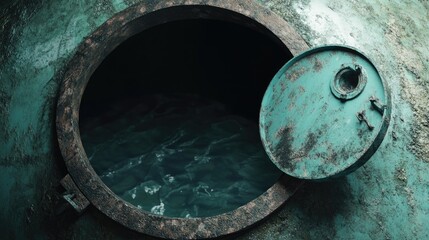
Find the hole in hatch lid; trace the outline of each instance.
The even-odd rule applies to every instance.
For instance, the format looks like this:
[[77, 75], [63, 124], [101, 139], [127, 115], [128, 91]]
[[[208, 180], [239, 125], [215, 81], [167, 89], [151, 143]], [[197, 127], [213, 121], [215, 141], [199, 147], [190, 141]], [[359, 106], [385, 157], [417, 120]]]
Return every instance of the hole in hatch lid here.
[[339, 77], [339, 86], [343, 91], [347, 93], [352, 91], [355, 90], [358, 85], [359, 81], [359, 74], [361, 73], [356, 70], [349, 68], [347, 68], [342, 71]]

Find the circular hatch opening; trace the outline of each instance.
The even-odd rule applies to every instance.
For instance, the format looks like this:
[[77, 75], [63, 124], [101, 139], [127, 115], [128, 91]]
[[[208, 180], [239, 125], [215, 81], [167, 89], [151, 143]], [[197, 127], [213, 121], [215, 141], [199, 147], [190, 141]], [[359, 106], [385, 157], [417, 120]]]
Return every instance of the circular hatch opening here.
[[[231, 115], [244, 123], [231, 125], [219, 124], [228, 130], [247, 125], [255, 127], [262, 97], [267, 85], [280, 66], [295, 54], [308, 48], [301, 37], [282, 19], [252, 1], [226, 1], [200, 4], [171, 1], [156, 3], [142, 3], [129, 8], [110, 19], [82, 43], [70, 62], [62, 84], [57, 107], [57, 130], [59, 143], [63, 157], [72, 180], [89, 202], [111, 219], [137, 232], [164, 238], [210, 238], [228, 235], [247, 228], [263, 219], [283, 204], [296, 189], [301, 182], [282, 175], [274, 184], [266, 181], [262, 191], [229, 209], [195, 216], [185, 211], [178, 211], [170, 216], [162, 216], [162, 203], [146, 209], [137, 203], [131, 204], [109, 188], [94, 169], [85, 138], [88, 129], [96, 131], [97, 121], [107, 122], [122, 119], [125, 115], [150, 116], [151, 109], [157, 115], [174, 112], [178, 114], [195, 113], [195, 109], [210, 109], [209, 114], [199, 114], [207, 119], [212, 119], [213, 108], [222, 110], [220, 118]], [[194, 193], [208, 196], [212, 194], [212, 187], [203, 184], [191, 188]], [[172, 120], [167, 118], [154, 121], [147, 125], [140, 126], [140, 130], [148, 130], [148, 125], [169, 126]], [[159, 181], [173, 183], [179, 178], [166, 170]], [[110, 134], [126, 125], [131, 126], [126, 120], [118, 129], [106, 128]], [[147, 193], [160, 191], [153, 185], [147, 189]], [[231, 149], [224, 149], [227, 144], [217, 150], [223, 154]], [[194, 122], [191, 130], [205, 126]], [[101, 141], [107, 141], [112, 137], [100, 135]], [[226, 172], [221, 165], [214, 174]], [[121, 143], [121, 138], [115, 138], [117, 146]], [[251, 134], [259, 135], [256, 128]], [[258, 147], [262, 148], [258, 135]], [[256, 174], [249, 172], [250, 178]], [[112, 165], [106, 161], [107, 168]], [[141, 189], [146, 193], [144, 184]], [[133, 114], [136, 108], [139, 114]], [[160, 136], [154, 132], [153, 137]]]
[[144, 31], [125, 41], [106, 57], [91, 77], [85, 90], [80, 107], [80, 132], [83, 145], [92, 165], [105, 184], [116, 194], [128, 202], [148, 212], [171, 217], [209, 217], [228, 212], [246, 204], [262, 194], [277, 181], [282, 172], [268, 159], [259, 137], [258, 118], [261, 101], [266, 88], [277, 70], [293, 56], [282, 43], [261, 32], [233, 23], [218, 20], [194, 19], [165, 23]]

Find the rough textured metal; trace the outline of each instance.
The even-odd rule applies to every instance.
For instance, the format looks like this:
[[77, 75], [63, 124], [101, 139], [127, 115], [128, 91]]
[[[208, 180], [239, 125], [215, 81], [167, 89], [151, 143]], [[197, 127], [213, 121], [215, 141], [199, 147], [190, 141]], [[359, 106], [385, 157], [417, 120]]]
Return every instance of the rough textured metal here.
[[[369, 159], [380, 145], [386, 133], [390, 120], [391, 104], [390, 93], [386, 84], [382, 79], [374, 65], [362, 54], [356, 50], [342, 46], [326, 46], [312, 49], [293, 58], [277, 73], [267, 90], [263, 99], [260, 117], [260, 130], [265, 149], [273, 162], [286, 174], [303, 179], [319, 180], [334, 177], [338, 177], [355, 170]], [[387, 104], [383, 112], [373, 107], [374, 97]], [[335, 94], [337, 90], [339, 95]]]
[[[397, 1], [375, 0], [350, 1], [328, 0], [256, 0], [262, 6], [270, 9], [291, 25], [311, 47], [327, 44], [346, 44], [358, 48], [371, 58], [392, 89], [392, 119], [387, 135], [380, 147], [368, 162], [356, 171], [344, 177], [328, 182], [308, 182], [277, 212], [257, 227], [234, 238], [258, 240], [263, 239], [429, 239], [429, 207], [428, 203], [429, 191], [429, 127], [428, 120], [429, 92], [429, 52], [427, 42], [429, 38], [428, 23], [429, 2], [414, 0]], [[54, 212], [57, 196], [55, 188], [66, 172], [55, 134], [55, 108], [60, 84], [66, 65], [82, 41], [113, 15], [140, 2], [157, 4], [158, 0], [98, 0], [90, 1], [46, 0], [42, 1], [4, 0], [0, 3], [0, 183], [0, 224], [3, 239], [141, 239], [141, 236], [110, 220], [95, 208], [91, 207], [77, 219], [63, 218]], [[219, 4], [229, 1], [215, 0]]]
[[[81, 142], [78, 123], [80, 101], [86, 85], [92, 73], [98, 65], [116, 46], [129, 37], [150, 27], [165, 22], [181, 19], [204, 18], [211, 18], [235, 22], [249, 26], [266, 34], [272, 34], [267, 29], [274, 27], [273, 32], [281, 30], [280, 35], [272, 35], [281, 40], [288, 40], [284, 44], [294, 51], [305, 48], [305, 44], [301, 39], [284, 21], [280, 21], [273, 15], [250, 1], [236, 2], [205, 2], [201, 5], [196, 1], [171, 1], [155, 4], [141, 4], [128, 9], [111, 18], [89, 37], [84, 42], [70, 62], [62, 84], [57, 110], [57, 128], [59, 144], [68, 170], [77, 186], [95, 207], [112, 219], [132, 230], [154, 236], [168, 238], [212, 238], [231, 234], [243, 230], [260, 221], [277, 209], [292, 195], [301, 182], [284, 176], [261, 196], [245, 205], [231, 212], [212, 217], [183, 219], [179, 218], [170, 218], [148, 213], [126, 202], [113, 193], [100, 179], [91, 166]], [[246, 4], [246, 11], [241, 4]]]
[[73, 181], [70, 176], [71, 175], [66, 175], [60, 182], [62, 186], [66, 189], [66, 191], [63, 195], [63, 197], [78, 213], [82, 213], [90, 204], [88, 200], [82, 193]]

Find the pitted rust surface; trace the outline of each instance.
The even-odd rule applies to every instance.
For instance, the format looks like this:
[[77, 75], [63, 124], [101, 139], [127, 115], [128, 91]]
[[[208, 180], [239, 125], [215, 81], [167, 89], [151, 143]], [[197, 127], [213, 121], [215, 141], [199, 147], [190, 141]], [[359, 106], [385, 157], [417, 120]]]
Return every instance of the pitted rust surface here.
[[[317, 135], [311, 131], [305, 138], [305, 143], [303, 147], [297, 151], [291, 151], [290, 143], [293, 142], [293, 138], [291, 135], [292, 128], [289, 127], [285, 129], [281, 129], [277, 134], [280, 138], [279, 142], [276, 147], [275, 152], [279, 155], [275, 157], [283, 160], [276, 162], [280, 167], [282, 169], [287, 169], [292, 172], [297, 167], [296, 163], [300, 161], [304, 158], [307, 157], [307, 153], [310, 152], [313, 147], [317, 146], [317, 141], [321, 133], [321, 129]], [[335, 158], [337, 153], [333, 151], [326, 154], [330, 154], [327, 159]]]
[[110, 218], [135, 231], [158, 237], [169, 238], [212, 238], [231, 234], [247, 228], [263, 219], [283, 204], [295, 191], [302, 182], [284, 176], [262, 195], [249, 203], [231, 212], [212, 217], [183, 219], [163, 217], [145, 212], [119, 198], [103, 183], [91, 166], [85, 152], [80, 139], [78, 119], [80, 101], [86, 85], [91, 75], [101, 61], [117, 46], [129, 37], [152, 26], [168, 21], [197, 18], [210, 18], [235, 22], [249, 27], [275, 37], [288, 47], [293, 55], [308, 48], [300, 36], [282, 19], [250, 0], [240, 1], [151, 1], [134, 6], [116, 15], [104, 24], [82, 43], [70, 63], [63, 82], [57, 108], [57, 128], [58, 138], [63, 157], [70, 175], [78, 187], [94, 206]]
[[[323, 183], [308, 183], [277, 213], [263, 224], [243, 235], [239, 239], [359, 239], [364, 234], [372, 239], [428, 239], [427, 193], [428, 179], [428, 136], [429, 128], [427, 123], [429, 58], [426, 41], [429, 37], [427, 29], [429, 2], [419, 0], [411, 1], [361, 1], [257, 0], [262, 4], [278, 14], [296, 29], [310, 46], [329, 44], [347, 44], [364, 50], [377, 64], [392, 87], [393, 104], [391, 128], [377, 153], [361, 169], [346, 177]], [[3, 195], [0, 219], [3, 224], [2, 239], [29, 239], [37, 237], [49, 239], [141, 239], [139, 235], [128, 236], [127, 230], [92, 207], [78, 219], [54, 217], [55, 212], [50, 195], [44, 195], [49, 186], [55, 186], [65, 174], [61, 157], [54, 142], [53, 120], [59, 84], [64, 66], [76, 49], [75, 44], [79, 43], [106, 19], [111, 17], [111, 8], [118, 12], [142, 0], [107, 1], [103, 0], [74, 2], [61, 0], [31, 1], [4, 0], [0, 2], [1, 21], [0, 48], [4, 49], [0, 55], [1, 114], [0, 131], [3, 135], [0, 147]], [[53, 79], [48, 75], [38, 75], [52, 67], [55, 75]], [[29, 224], [25, 218], [27, 207], [31, 213]], [[17, 111], [26, 112], [26, 117], [20, 120]], [[12, 12], [8, 7], [14, 5]]]
[[[295, 157], [292, 157], [291, 154], [292, 154], [291, 147], [291, 142], [293, 142], [293, 138], [291, 135], [291, 131], [293, 131], [293, 127], [285, 127], [287, 128], [282, 128], [277, 132], [276, 137], [280, 138], [279, 142], [276, 147], [277, 148], [275, 152], [280, 156], [276, 156], [276, 158], [281, 157], [282, 157], [283, 161], [276, 162], [280, 167], [280, 169], [285, 168], [283, 169], [288, 169], [293, 172], [294, 167], [292, 163], [294, 161], [299, 160]], [[273, 146], [272, 142], [271, 143], [267, 145], [272, 148]]]
[[318, 72], [323, 68], [323, 64], [320, 60], [316, 58], [314, 61], [313, 70], [317, 72]]
[[300, 68], [291, 72], [287, 72], [286, 75], [286, 77], [288, 80], [293, 82], [299, 78], [305, 73], [308, 71], [306, 68]]

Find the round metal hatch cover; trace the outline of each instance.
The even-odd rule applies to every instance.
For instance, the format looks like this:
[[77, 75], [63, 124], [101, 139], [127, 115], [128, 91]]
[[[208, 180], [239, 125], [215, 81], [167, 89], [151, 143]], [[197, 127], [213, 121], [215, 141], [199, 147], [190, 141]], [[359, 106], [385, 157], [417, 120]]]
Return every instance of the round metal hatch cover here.
[[274, 77], [267, 90], [264, 97], [260, 114], [260, 133], [266, 151], [273, 162], [285, 173], [298, 178], [318, 180], [341, 176], [355, 170], [367, 161], [377, 149], [385, 135], [389, 124], [391, 104], [390, 95], [386, 85], [374, 65], [360, 52], [352, 48], [341, 46], [323, 46], [305, 52], [289, 61]]

